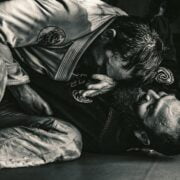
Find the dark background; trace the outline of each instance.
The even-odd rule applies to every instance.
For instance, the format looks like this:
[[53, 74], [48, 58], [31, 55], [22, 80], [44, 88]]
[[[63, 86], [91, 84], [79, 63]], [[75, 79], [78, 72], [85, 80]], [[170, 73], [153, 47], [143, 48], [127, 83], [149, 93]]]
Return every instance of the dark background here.
[[134, 15], [143, 17], [150, 13], [150, 8], [154, 7], [155, 10], [161, 2], [167, 2], [167, 7], [169, 15], [173, 21], [171, 24], [172, 29], [173, 33], [178, 34], [180, 34], [180, 10], [179, 1], [177, 0], [103, 0], [108, 3], [119, 7], [127, 12], [128, 12], [129, 15]]

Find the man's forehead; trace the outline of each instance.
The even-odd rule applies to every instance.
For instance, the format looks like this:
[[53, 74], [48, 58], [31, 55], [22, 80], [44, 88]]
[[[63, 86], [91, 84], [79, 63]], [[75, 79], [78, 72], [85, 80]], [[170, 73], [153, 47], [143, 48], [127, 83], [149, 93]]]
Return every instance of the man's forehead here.
[[175, 95], [171, 94], [173, 95], [170, 94], [168, 95], [167, 95], [160, 97], [159, 101], [163, 103], [173, 103], [177, 101], [178, 102], [180, 102], [180, 101], [176, 99]]
[[156, 109], [155, 111], [158, 113], [159, 112], [162, 114], [160, 115], [165, 117], [163, 118], [176, 118], [177, 115], [180, 115], [180, 101], [176, 99], [177, 98], [173, 95], [168, 95], [170, 96], [166, 96], [160, 99]]
[[155, 115], [159, 115], [160, 112], [161, 116], [164, 114], [166, 117], [168, 114], [168, 113], [172, 108], [172, 106], [173, 108], [175, 104], [179, 103], [180, 106], [180, 101], [177, 100], [174, 95], [166, 95], [168, 96], [159, 97], [161, 98], [157, 99], [156, 106], [154, 106], [154, 113]]

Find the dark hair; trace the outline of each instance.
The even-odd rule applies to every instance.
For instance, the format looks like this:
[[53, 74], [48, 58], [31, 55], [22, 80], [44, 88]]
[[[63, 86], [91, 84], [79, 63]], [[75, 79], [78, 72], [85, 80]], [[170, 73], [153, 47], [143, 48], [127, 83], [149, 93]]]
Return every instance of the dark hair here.
[[136, 80], [142, 81], [145, 82], [149, 81], [153, 79], [156, 73], [156, 71], [162, 61], [163, 43], [156, 31], [150, 28], [149, 24], [143, 19], [138, 17], [128, 17], [122, 16], [124, 17], [119, 17], [112, 23], [111, 28], [114, 28], [117, 32], [116, 38], [113, 39], [111, 43], [107, 45], [107, 48], [111, 49], [115, 48], [119, 51], [123, 59], [129, 63], [125, 66], [126, 69], [130, 69], [134, 67], [134, 69], [132, 73], [132, 76], [136, 78]]
[[[137, 130], [139, 128], [144, 129], [147, 133], [151, 143], [150, 147], [148, 146], [147, 148], [151, 148], [159, 152], [160, 153], [167, 155], [173, 155], [180, 154], [180, 116], [178, 121], [179, 125], [173, 133], [173, 134], [164, 133], [158, 134], [155, 133], [152, 129], [148, 129], [148, 128], [144, 126], [143, 122], [138, 118], [136, 109], [135, 107], [138, 103], [139, 98], [142, 96], [143, 92], [144, 91], [140, 88], [136, 87], [130, 87], [130, 85], [120, 84], [118, 88], [116, 88], [113, 92], [113, 103], [114, 107], [120, 114], [121, 121], [123, 120], [125, 123], [127, 128], [129, 126], [131, 131]], [[143, 147], [143, 145], [141, 144], [137, 144], [138, 147]]]
[[141, 124], [141, 122], [137, 116], [137, 112], [135, 107], [139, 99], [142, 95], [143, 92], [142, 89], [136, 86], [132, 87], [132, 85], [128, 83], [130, 82], [125, 82], [123, 81], [116, 86], [112, 93], [112, 97], [111, 99], [112, 103], [112, 107], [118, 112], [120, 121], [124, 121], [124, 124], [128, 127], [133, 131], [138, 125], [138, 128]]
[[176, 20], [180, 14], [179, 8], [178, 3], [179, 5], [179, 0], [151, 0], [149, 6], [149, 11], [147, 15], [147, 16], [151, 18], [155, 16], [157, 14], [158, 14], [160, 8], [161, 6], [164, 10], [164, 16], [167, 17], [170, 22], [172, 22]]

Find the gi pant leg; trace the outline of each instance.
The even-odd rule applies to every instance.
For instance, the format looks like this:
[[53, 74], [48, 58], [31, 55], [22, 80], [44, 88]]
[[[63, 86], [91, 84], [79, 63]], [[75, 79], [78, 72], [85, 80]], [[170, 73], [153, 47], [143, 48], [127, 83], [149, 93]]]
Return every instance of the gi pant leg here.
[[81, 136], [78, 130], [72, 125], [59, 119], [52, 117], [45, 117], [31, 116], [21, 113], [17, 112], [15, 108], [13, 108], [13, 104], [7, 102], [0, 105], [0, 164], [0, 168], [8, 168], [23, 167], [39, 165], [48, 163], [56, 161], [63, 161], [72, 160], [80, 157], [82, 146], [82, 141]]

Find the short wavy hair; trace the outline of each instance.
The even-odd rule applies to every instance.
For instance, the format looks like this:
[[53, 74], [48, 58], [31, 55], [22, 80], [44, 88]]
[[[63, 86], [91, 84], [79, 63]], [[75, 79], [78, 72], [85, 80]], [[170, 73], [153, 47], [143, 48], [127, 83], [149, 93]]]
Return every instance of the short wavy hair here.
[[154, 78], [156, 74], [158, 68], [162, 60], [163, 52], [163, 47], [164, 47], [163, 43], [158, 34], [155, 30], [151, 28], [148, 22], [144, 19], [138, 17], [130, 16], [121, 16], [123, 17], [119, 17], [112, 23], [111, 28], [115, 29], [117, 33], [116, 37], [112, 40], [112, 42], [107, 45], [106, 48], [111, 49], [116, 49], [121, 55], [124, 60], [128, 62], [129, 63], [123, 67], [127, 69], [128, 70], [132, 68], [133, 68], [132, 76], [135, 77], [138, 82], [151, 82]]

